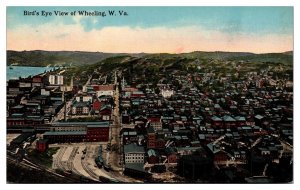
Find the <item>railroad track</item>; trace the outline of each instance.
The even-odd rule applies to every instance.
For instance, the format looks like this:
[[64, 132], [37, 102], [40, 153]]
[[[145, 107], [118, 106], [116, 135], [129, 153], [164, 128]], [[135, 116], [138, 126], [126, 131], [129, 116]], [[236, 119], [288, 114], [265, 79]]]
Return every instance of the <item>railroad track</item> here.
[[[43, 169], [36, 165], [31, 163], [32, 162], [27, 162], [27, 161], [23, 159], [23, 161], [19, 162], [18, 165], [22, 165], [21, 166], [37, 170], [42, 171]], [[7, 157], [7, 161], [10, 163], [16, 164], [16, 160], [10, 157]]]
[[80, 147], [75, 147], [72, 151], [70, 156], [68, 160], [68, 166], [69, 170], [70, 170], [74, 173], [78, 175], [81, 175], [80, 172], [79, 172], [75, 169], [74, 164], [73, 162], [79, 148]]
[[77, 151], [79, 149], [78, 148], [79, 147], [75, 147], [75, 148], [73, 148], [71, 153], [67, 161], [66, 160], [66, 165], [65, 169], [67, 170], [71, 170], [72, 168], [72, 163], [76, 154], [76, 150]]
[[[13, 164], [16, 165], [16, 164], [20, 166], [20, 167], [27, 168], [44, 173], [48, 173], [50, 175], [62, 178], [68, 183], [76, 183], [79, 181], [77, 180], [82, 180], [82, 179], [78, 177], [83, 175], [73, 176], [75, 175], [70, 176], [66, 176], [62, 174], [47, 168], [47, 167], [36, 164], [25, 158], [23, 158], [21, 162], [16, 163], [16, 158], [13, 157], [8, 154], [7, 155], [7, 163]], [[95, 179], [91, 179], [90, 182], [94, 183], [95, 182], [99, 182], [99, 180], [98, 176], [94, 176]], [[57, 158], [61, 158], [65, 151], [65, 149], [62, 149]]]
[[84, 170], [89, 174], [92, 179], [94, 179], [99, 180], [99, 176], [95, 173], [94, 172], [91, 168], [89, 168], [87, 161], [87, 160], [90, 156], [90, 154], [93, 154], [93, 150], [91, 150], [91, 147], [87, 147], [87, 151], [84, 159], [80, 161], [82, 162], [81, 163], [82, 165]]
[[62, 169], [64, 168], [61, 162], [61, 160], [67, 148], [68, 147], [63, 147], [63, 148], [59, 150], [58, 154], [55, 159], [53, 168], [55, 169], [58, 168]]
[[[47, 172], [58, 177], [65, 178], [65, 176], [59, 174], [42, 166], [35, 164], [28, 160], [24, 158], [21, 162], [17, 163], [21, 166], [27, 168], [29, 168], [40, 171]], [[8, 156], [7, 159], [7, 161], [11, 163], [16, 164], [16, 160]]]
[[93, 180], [94, 179], [98, 180], [98, 178], [99, 176], [92, 171], [88, 166], [87, 162], [84, 160], [82, 161], [81, 161], [83, 168], [90, 176]]

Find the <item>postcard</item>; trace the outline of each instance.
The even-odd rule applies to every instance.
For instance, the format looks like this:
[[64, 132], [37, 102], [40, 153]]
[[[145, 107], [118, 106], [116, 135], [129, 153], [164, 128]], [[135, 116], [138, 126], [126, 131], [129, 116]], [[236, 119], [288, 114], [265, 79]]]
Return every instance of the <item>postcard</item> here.
[[178, 6], [168, 7], [100, 6], [86, 7], [64, 6], [7, 6], [6, 84], [6, 125], [7, 183], [51, 184], [80, 183], [84, 184], [121, 183], [176, 183], [211, 184], [216, 183], [237, 184], [253, 184], [293, 183], [293, 96], [294, 8], [287, 6], [251, 6], [247, 7], [231, 6]]

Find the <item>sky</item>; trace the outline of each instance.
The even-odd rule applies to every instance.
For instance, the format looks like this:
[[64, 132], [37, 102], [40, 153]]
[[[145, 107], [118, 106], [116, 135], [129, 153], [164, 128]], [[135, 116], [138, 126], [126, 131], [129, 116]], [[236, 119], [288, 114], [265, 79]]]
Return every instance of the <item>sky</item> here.
[[[62, 50], [77, 51], [107, 52], [122, 53], [179, 53], [197, 51], [216, 51], [249, 52], [259, 53], [282, 52], [293, 50], [293, 7], [7, 7], [7, 49], [20, 51], [27, 50], [41, 50], [58, 51]], [[91, 12], [105, 12], [107, 16], [81, 16], [77, 13], [84, 10]], [[69, 16], [55, 16], [54, 11], [68, 12]], [[24, 15], [24, 11], [35, 11], [40, 15]], [[108, 13], [109, 10], [115, 11], [116, 15], [110, 17]], [[119, 16], [119, 11], [127, 12], [128, 16]], [[42, 11], [51, 12], [51, 16], [42, 15]], [[75, 10], [75, 15], [69, 14]]]

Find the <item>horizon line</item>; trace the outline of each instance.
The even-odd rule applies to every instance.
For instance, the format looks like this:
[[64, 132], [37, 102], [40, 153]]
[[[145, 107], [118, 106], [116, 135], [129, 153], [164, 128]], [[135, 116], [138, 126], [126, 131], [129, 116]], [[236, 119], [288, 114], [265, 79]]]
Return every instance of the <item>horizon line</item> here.
[[95, 51], [77, 50], [44, 50], [40, 49], [30, 50], [16, 50], [8, 49], [5, 51], [14, 51], [18, 52], [31, 51], [39, 51], [58, 52], [64, 52], [62, 51], [69, 52], [80, 52], [95, 53], [114, 54], [172, 54], [176, 55], [192, 53], [199, 52], [218, 53], [216, 52], [225, 53], [243, 53], [260, 54], [264, 54], [281, 53], [285, 53], [292, 52], [295, 50], [289, 50], [277, 52], [265, 52], [259, 53], [244, 51], [226, 51], [222, 50], [208, 51], [198, 50], [194, 51], [177, 53], [173, 52], [157, 52], [153, 53], [141, 52], [131, 52], [133, 53], [125, 52], [111, 52]]

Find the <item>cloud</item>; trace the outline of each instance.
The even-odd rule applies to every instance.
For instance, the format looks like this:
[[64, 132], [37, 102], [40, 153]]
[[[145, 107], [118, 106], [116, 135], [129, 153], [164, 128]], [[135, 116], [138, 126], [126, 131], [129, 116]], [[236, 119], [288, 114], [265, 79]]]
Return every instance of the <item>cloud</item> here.
[[55, 25], [48, 23], [35, 27], [23, 26], [13, 29], [8, 29], [7, 34], [7, 49], [16, 50], [33, 50], [37, 49], [48, 50], [72, 50], [91, 51], [114, 52], [120, 52], [135, 53], [139, 52], [158, 53], [166, 52], [169, 53], [176, 53], [196, 51], [236, 51], [262, 53], [269, 52], [281, 52], [289, 50], [293, 50], [293, 36], [274, 34], [258, 35], [238, 34], [232, 35], [228, 33], [215, 30], [209, 30], [196, 26], [172, 27], [174, 28], [160, 27], [144, 28], [136, 27], [135, 28], [122, 26], [118, 27], [105, 27], [99, 30], [94, 29], [87, 31], [80, 24], [81, 17], [77, 17], [75, 20], [77, 24], [64, 25], [62, 24]]

